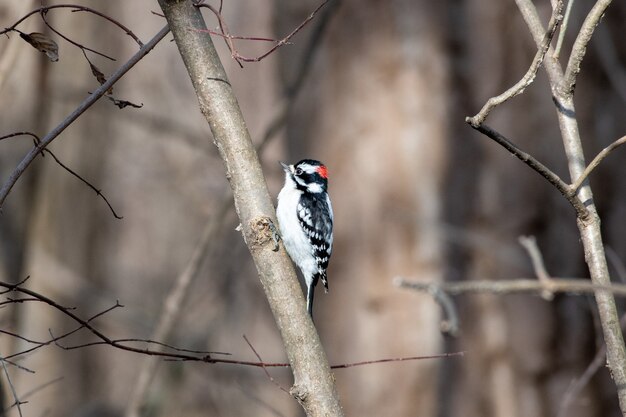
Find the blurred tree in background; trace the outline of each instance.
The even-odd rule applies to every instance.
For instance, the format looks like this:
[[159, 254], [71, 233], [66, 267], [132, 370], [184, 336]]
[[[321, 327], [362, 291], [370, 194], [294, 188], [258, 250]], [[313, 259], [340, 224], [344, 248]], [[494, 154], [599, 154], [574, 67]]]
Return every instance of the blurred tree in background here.
[[[321, 159], [329, 167], [331, 195], [336, 216], [335, 245], [329, 271], [330, 293], [316, 298], [316, 324], [331, 364], [464, 350], [465, 358], [381, 364], [334, 371], [346, 415], [470, 417], [507, 416], [620, 416], [614, 385], [607, 369], [602, 366], [566, 408], [568, 388], [585, 371], [603, 345], [593, 296], [556, 295], [551, 302], [534, 295], [469, 295], [455, 297], [461, 329], [456, 338], [440, 333], [441, 309], [430, 296], [400, 289], [391, 284], [396, 275], [426, 281], [504, 280], [535, 276], [527, 255], [518, 243], [519, 235], [536, 235], [548, 272], [557, 277], [588, 277], [573, 210], [542, 178], [465, 124], [464, 117], [476, 113], [487, 99], [514, 84], [525, 73], [537, 49], [514, 1], [333, 1], [287, 45], [260, 62], [238, 67], [221, 38], [214, 37], [255, 144], [264, 144], [260, 153], [271, 192], [276, 196], [283, 179], [277, 160]], [[167, 299], [208, 227], [211, 238], [179, 305], [180, 311], [164, 342], [189, 349], [231, 352], [236, 358], [257, 359], [241, 336], [245, 334], [266, 362], [285, 362], [283, 348], [247, 250], [239, 232], [223, 168], [175, 45], [166, 38], [115, 86], [115, 95], [144, 107], [119, 109], [103, 99], [71, 125], [50, 148], [62, 161], [103, 191], [123, 220], [116, 220], [95, 193], [46, 157], [37, 159], [6, 200], [0, 219], [0, 281], [17, 282], [30, 274], [29, 287], [89, 317], [119, 301], [124, 305], [97, 321], [102, 331], [121, 337], [151, 339]], [[68, 351], [50, 345], [18, 361], [36, 374], [8, 367], [27, 416], [132, 416], [131, 403], [147, 358], [101, 345]], [[44, 32], [59, 43], [59, 62], [51, 62], [13, 34], [0, 40], [0, 136], [16, 131], [49, 132], [98, 84], [82, 52], [49, 31], [35, 15], [19, 27], [22, 32]], [[297, 402], [270, 382], [261, 369], [230, 365], [157, 361], [139, 416], [286, 416], [301, 413]], [[626, 45], [622, 33], [626, 4], [614, 1], [594, 34], [579, 76], [576, 98], [579, 126], [588, 159], [626, 132]], [[567, 167], [545, 70], [541, 69], [532, 87], [492, 113], [490, 123], [565, 178]], [[624, 149], [619, 149], [591, 174], [614, 280], [626, 279], [626, 178], [623, 174]], [[224, 4], [223, 17], [232, 35], [284, 37], [320, 4], [316, 1], [231, 0]], [[89, 54], [89, 59], [108, 75], [136, 51], [136, 45], [111, 23], [90, 14], [56, 10], [45, 16], [56, 29], [85, 45], [117, 58], [117, 63]], [[40, 341], [76, 326], [37, 302], [0, 308], [0, 328]], [[165, 24], [155, 1], [88, 3], [125, 24], [145, 42]], [[6, 179], [33, 142], [17, 138], [0, 142], [0, 174]], [[1, 27], [7, 27], [40, 4], [34, 1], [6, 0], [0, 7]], [[576, 2], [572, 8], [563, 48], [569, 49], [592, 2]], [[0, 334], [0, 356], [28, 348], [26, 341]], [[247, 56], [258, 56], [268, 49], [266, 42], [238, 41], [238, 49]], [[273, 369], [271, 373], [284, 388], [291, 384], [289, 370]], [[544, 22], [551, 13], [550, 1], [536, 2]], [[281, 121], [279, 135], [263, 140], [276, 117]], [[63, 344], [81, 344], [92, 339], [78, 335]], [[5, 407], [14, 400], [3, 379]], [[219, 27], [212, 15], [204, 14], [210, 28]]]

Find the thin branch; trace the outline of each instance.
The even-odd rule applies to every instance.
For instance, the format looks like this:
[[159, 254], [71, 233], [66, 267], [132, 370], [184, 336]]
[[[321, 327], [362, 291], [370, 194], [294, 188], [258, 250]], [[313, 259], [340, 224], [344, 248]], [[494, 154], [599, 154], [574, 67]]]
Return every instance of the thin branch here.
[[[19, 364], [18, 363], [6, 358], [3, 358], [4, 362], [16, 368], [31, 374], [35, 374], [35, 371], [24, 366]], [[0, 416], [2, 416], [1, 413]]]
[[14, 185], [39, 153], [45, 148], [81, 115], [99, 99], [128, 71], [152, 50], [158, 43], [162, 39], [166, 36], [169, 31], [169, 27], [165, 26], [157, 34], [123, 65], [104, 83], [90, 95], [69, 115], [58, 125], [51, 131], [30, 151], [25, 156], [4, 184], [0, 190], [0, 210]]
[[503, 93], [495, 97], [490, 98], [485, 104], [478, 114], [472, 117], [467, 117], [465, 121], [475, 128], [483, 124], [489, 114], [495, 107], [520, 94], [533, 82], [549, 48], [554, 35], [562, 19], [563, 0], [559, 0], [553, 12], [548, 28], [531, 64], [525, 75], [514, 85]]
[[[87, 180], [71, 169], [60, 161], [53, 152], [46, 148], [42, 149], [41, 156], [43, 157], [45, 152], [46, 153], [50, 154], [57, 164], [62, 167], [62, 168], [85, 184], [94, 191], [95, 191], [98, 196], [103, 199], [116, 219], [123, 219], [123, 217], [118, 215], [104, 194]], [[23, 131], [21, 132], [16, 132], [2, 136], [0, 136], [0, 140], [23, 135], [27, 135], [33, 137], [36, 145], [41, 141], [39, 137], [35, 134], [31, 132]]]
[[432, 285], [451, 295], [456, 295], [468, 293], [487, 293], [496, 294], [529, 293], [538, 293], [545, 291], [556, 293], [589, 294], [597, 292], [604, 292], [613, 294], [620, 297], [626, 297], [626, 285], [622, 284], [602, 285], [594, 284], [588, 281], [580, 279], [551, 278], [548, 283], [544, 283], [535, 279], [520, 279], [495, 281], [489, 280], [478, 280], [455, 282], [446, 282], [442, 283], [422, 281], [413, 281], [407, 280], [401, 277], [395, 277], [393, 283], [397, 286], [423, 292], [430, 292]]
[[584, 221], [590, 216], [584, 205], [569, 185], [564, 182], [561, 178], [531, 155], [523, 151], [503, 135], [485, 124], [475, 126], [471, 125], [474, 129], [482, 133], [502, 146], [519, 159], [543, 177], [555, 187], [570, 203], [576, 211], [578, 218]]
[[268, 125], [257, 148], [257, 151], [260, 155], [272, 138], [285, 126], [289, 112], [295, 101], [313, 67], [312, 61], [319, 48], [322, 43], [322, 39], [337, 8], [342, 0], [332, 0], [318, 17], [316, 26], [314, 27], [302, 54], [298, 69], [294, 79], [286, 88], [286, 101], [280, 110]]
[[441, 307], [445, 314], [446, 319], [440, 322], [440, 332], [449, 334], [454, 337], [458, 336], [460, 327], [458, 315], [456, 307], [450, 296], [437, 285], [430, 285], [425, 290]]
[[6, 378], [7, 382], [9, 386], [15, 402], [14, 403], [17, 408], [19, 416], [21, 417], [23, 416], [21, 408], [21, 404], [24, 404], [20, 400], [18, 396], [15, 388], [10, 377], [9, 373], [4, 360], [1, 356], [0, 358], [0, 362]]
[[[22, 399], [25, 400], [40, 391], [51, 385], [60, 381], [64, 379], [64, 378], [65, 377], [61, 376], [46, 382], [39, 385], [22, 395]], [[12, 404], [12, 405], [6, 408], [5, 407], [4, 413], [7, 413], [11, 408], [15, 406], [15, 404]], [[2, 416], [2, 413], [0, 413], [0, 416]]]
[[[10, 73], [14, 72], [14, 64], [19, 54], [23, 50], [21, 42], [9, 42], [7, 46], [3, 50], [2, 54], [0, 57], [0, 92], [4, 85], [4, 83], [8, 78]], [[16, 14], [19, 16], [27, 12], [30, 8], [34, 6], [37, 0], [24, 0], [16, 4], [19, 9]]]
[[74, 9], [70, 12], [87, 12], [101, 17], [117, 26], [125, 32], [129, 36], [141, 47], [145, 46], [141, 41], [132, 31], [115, 19], [112, 18], [101, 12], [86, 6], [70, 4], [59, 4], [57, 5], [43, 6], [33, 10], [21, 18], [11, 26], [0, 31], [0, 35], [16, 30], [15, 28], [21, 23], [29, 17], [36, 14], [44, 14], [53, 9], [60, 8], [67, 8]]
[[557, 417], [564, 417], [568, 415], [569, 408], [573, 404], [574, 399], [578, 398], [583, 389], [590, 381], [600, 368], [604, 366], [606, 362], [606, 346], [604, 343], [596, 353], [594, 357], [585, 370], [582, 375], [573, 381], [571, 383], [567, 389], [559, 406]]
[[[179, 348], [156, 341], [137, 339], [112, 339], [93, 327], [91, 322], [118, 307], [123, 307], [119, 302], [85, 320], [79, 317], [68, 308], [43, 295], [29, 289], [21, 287], [20, 284], [11, 284], [0, 281], [0, 287], [7, 291], [27, 294], [43, 303], [47, 304], [63, 314], [69, 317], [80, 326], [59, 336], [54, 336], [50, 329], [51, 339], [45, 342], [39, 342], [20, 336], [15, 336], [27, 341], [38, 345], [35, 349], [52, 343], [65, 350], [70, 350], [92, 346], [107, 345], [130, 352], [163, 357], [167, 360], [189, 361], [204, 362], [214, 364], [218, 363], [250, 366], [262, 368], [275, 367], [290, 367], [290, 363], [274, 363], [246, 361], [233, 359], [215, 358], [210, 355], [228, 355], [228, 353], [199, 351]], [[388, 362], [393, 362], [428, 359], [432, 359], [463, 355], [464, 352], [435, 355], [405, 357], [382, 359], [352, 363], [335, 365], [330, 368], [339, 369]], [[72, 346], [63, 346], [58, 342], [81, 329], [86, 329], [99, 339], [99, 341]], [[160, 345], [176, 351], [174, 352], [165, 352], [154, 350], [137, 348], [123, 344], [125, 342], [135, 342]], [[8, 362], [7, 358], [23, 355], [26, 351], [13, 354], [1, 360]], [[195, 353], [203, 356], [195, 356], [188, 353]], [[5, 334], [15, 335], [5, 331]], [[34, 350], [29, 348], [28, 352]]]
[[[546, 270], [542, 255], [537, 245], [536, 238], [533, 236], [520, 236], [518, 240], [527, 252], [531, 260], [533, 267], [535, 273], [540, 282], [546, 286], [550, 285], [551, 278]], [[551, 292], [547, 290], [541, 292], [541, 297], [548, 301], [552, 300], [555, 295]]]
[[92, 185], [92, 184], [60, 161], [53, 152], [46, 148], [43, 148], [42, 151], [52, 156], [55, 161], [68, 172], [75, 177], [85, 184], [90, 188], [106, 203], [114, 217], [120, 220], [124, 217], [117, 214], [117, 213], [101, 190]]
[[574, 43], [564, 75], [563, 85], [562, 87], [563, 91], [568, 93], [573, 94], [575, 88], [577, 76], [580, 71], [580, 66], [585, 55], [587, 46], [590, 41], [596, 27], [599, 23], [606, 10], [611, 3], [611, 0], [598, 0], [592, 8], [585, 19]]
[[433, 359], [437, 359], [460, 356], [465, 356], [465, 351], [461, 351], [459, 352], [445, 353], [441, 354], [425, 356], [402, 357], [396, 358], [391, 358], [369, 361], [358, 362], [338, 365], [332, 365], [330, 369], [343, 369], [358, 366], [368, 365], [375, 364], [393, 362], [398, 362], [418, 360]]
[[572, 8], [575, 0], [568, 0], [567, 6], [565, 12], [564, 18], [559, 30], [559, 34], [556, 45], [552, 54], [554, 59], [558, 59], [559, 55], [565, 36], [571, 13]]
[[578, 191], [581, 186], [585, 180], [596, 167], [601, 163], [603, 159], [607, 157], [610, 152], [622, 145], [626, 143], [626, 135], [615, 141], [605, 148], [599, 153], [596, 156], [592, 161], [585, 169], [581, 176], [570, 186], [574, 191]]
[[[574, 401], [580, 394], [584, 387], [588, 385], [592, 377], [605, 365], [606, 361], [607, 347], [605, 342], [597, 351], [592, 360], [582, 374], [569, 385], [559, 406], [557, 417], [564, 417], [568, 415], [567, 411]], [[620, 320], [620, 323], [622, 330], [626, 327], [626, 315], [623, 315]]]
[[[263, 370], [266, 375], [266, 376], [270, 381], [271, 382], [281, 390], [289, 394], [289, 390], [286, 389], [281, 385], [273, 378], [269, 372], [266, 367], [263, 367]], [[244, 334], [243, 337], [246, 342], [257, 358], [262, 364], [263, 360], [249, 340]]]
[[520, 236], [519, 239], [520, 244], [524, 247], [528, 253], [532, 263], [535, 273], [541, 282], [548, 283], [551, 279], [545, 267], [544, 261], [540, 251], [537, 245], [536, 238], [533, 236]]
[[105, 58], [106, 58], [112, 61], [116, 61], [116, 59], [110, 56], [100, 52], [96, 50], [83, 45], [77, 42], [66, 36], [60, 32], [51, 25], [46, 18], [47, 11], [41, 11], [41, 17], [45, 25], [53, 32], [65, 40], [69, 43], [75, 46], [84, 51], [86, 50]]
[[[222, 3], [220, 1], [220, 6], [219, 10], [208, 4], [201, 2], [196, 2], [193, 6], [200, 8], [207, 8], [215, 15], [218, 20], [221, 32], [221, 35], [224, 39], [231, 53], [232, 58], [243, 68], [242, 62], [258, 62], [262, 60], [284, 45], [289, 44], [289, 40], [311, 21], [324, 6], [332, 0], [325, 0], [302, 22], [290, 33], [282, 39], [278, 40], [274, 46], [264, 53], [256, 57], [247, 57], [240, 54], [234, 44], [233, 39], [239, 39], [230, 34], [221, 12]], [[200, 29], [200, 31], [213, 33], [207, 29], [206, 29]]]

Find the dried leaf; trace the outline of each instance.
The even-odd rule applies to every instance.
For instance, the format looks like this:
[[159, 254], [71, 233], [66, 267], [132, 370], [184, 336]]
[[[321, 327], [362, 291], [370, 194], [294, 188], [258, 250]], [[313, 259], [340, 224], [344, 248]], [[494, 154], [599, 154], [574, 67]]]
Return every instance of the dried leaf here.
[[133, 103], [129, 101], [115, 99], [114, 97], [107, 95], [105, 95], [105, 97], [112, 101], [115, 105], [121, 109], [122, 109], [128, 106], [136, 108], [141, 108], [143, 107], [143, 103], [139, 105]]
[[[90, 62], [89, 63], [92, 73], [96, 78], [100, 85], [104, 84], [107, 80], [104, 75], [95, 65]], [[107, 94], [112, 94], [113, 92], [113, 88], [112, 86], [107, 90]]]
[[35, 32], [29, 33], [31, 34], [20, 33], [20, 37], [23, 39], [36, 49], [46, 54], [49, 59], [54, 62], [59, 60], [58, 50], [58, 46], [56, 42], [46, 35], [41, 33]]

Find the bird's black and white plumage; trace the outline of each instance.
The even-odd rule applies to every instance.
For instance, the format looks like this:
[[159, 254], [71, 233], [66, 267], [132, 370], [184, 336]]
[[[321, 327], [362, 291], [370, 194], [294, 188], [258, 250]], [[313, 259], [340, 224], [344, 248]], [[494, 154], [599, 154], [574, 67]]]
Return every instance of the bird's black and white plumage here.
[[333, 236], [333, 215], [332, 206], [327, 191], [328, 178], [327, 169], [321, 162], [309, 159], [304, 159], [293, 165], [281, 164], [285, 172], [285, 184], [278, 196], [277, 216], [283, 241], [286, 249], [291, 258], [302, 272], [307, 286], [307, 308], [311, 317], [314, 294], [314, 288], [320, 279], [328, 292], [327, 269], [332, 250]]

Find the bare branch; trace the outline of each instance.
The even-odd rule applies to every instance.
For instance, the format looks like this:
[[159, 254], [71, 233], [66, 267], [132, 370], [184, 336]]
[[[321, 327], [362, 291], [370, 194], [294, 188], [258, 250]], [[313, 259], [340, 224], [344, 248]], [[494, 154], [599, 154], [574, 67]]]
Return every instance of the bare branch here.
[[575, 194], [569, 185], [564, 182], [561, 178], [531, 155], [523, 151], [503, 135], [485, 124], [475, 126], [471, 125], [476, 130], [482, 133], [502, 146], [527, 165], [542, 176], [556, 188], [570, 203], [576, 211], [577, 217], [583, 220], [587, 219], [589, 214], [583, 203]]
[[55, 33], [69, 43], [79, 48], [84, 51], [89, 51], [95, 54], [108, 59], [112, 61], [116, 61], [116, 59], [110, 56], [96, 50], [83, 45], [77, 42], [66, 36], [60, 32], [51, 25], [46, 18], [47, 11], [41, 11], [41, 17], [44, 23], [51, 31]]
[[[263, 367], [264, 372], [269, 380], [276, 386], [281, 390], [289, 394], [289, 390], [286, 389], [281, 385], [273, 378], [269, 372], [266, 367]], [[259, 362], [263, 362], [262, 358], [261, 357], [248, 339], [244, 334], [243, 337], [246, 342], [255, 355], [259, 361]]]
[[65, 169], [65, 170], [85, 184], [90, 188], [106, 203], [114, 217], [119, 220], [123, 219], [123, 216], [119, 216], [108, 200], [106, 196], [102, 193], [101, 189], [99, 189], [94, 186], [88, 181], [71, 169], [60, 161], [53, 152], [46, 148], [43, 148], [42, 151], [47, 154], [51, 155], [55, 162]]
[[[441, 307], [445, 314], [446, 319], [440, 323], [440, 329], [442, 333], [447, 333], [454, 337], [458, 336], [460, 327], [459, 324], [459, 320], [456, 307], [453, 301], [447, 292], [443, 291], [439, 285], [435, 284], [436, 285], [426, 285], [420, 289], [429, 294]], [[404, 282], [403, 278], [397, 277], [393, 279], [393, 284], [398, 287], [402, 287]]]
[[526, 249], [532, 262], [534, 270], [539, 280], [547, 283], [551, 279], [545, 267], [544, 261], [542, 256], [537, 245], [536, 238], [533, 236], [520, 236], [519, 239], [520, 244]]
[[83, 113], [100, 98], [129, 70], [155, 47], [161, 39], [163, 39], [169, 31], [169, 26], [162, 29], [132, 57], [114, 73], [110, 76], [111, 77], [90, 95], [69, 115], [58, 125], [51, 131], [29, 152], [25, 156], [4, 184], [0, 190], [0, 210], [12, 188], [37, 155], [57, 137]]
[[0, 35], [16, 30], [17, 26], [29, 17], [36, 14], [41, 14], [42, 16], [50, 10], [60, 8], [67, 8], [71, 9], [71, 12], [87, 12], [101, 17], [117, 26], [121, 29], [137, 43], [140, 47], [144, 46], [140, 39], [129, 29], [118, 21], [103, 13], [86, 6], [70, 4], [60, 4], [56, 5], [44, 6], [33, 10], [21, 18], [11, 26], [0, 31]]
[[[520, 236], [519, 239], [520, 244], [525, 248], [528, 253], [532, 263], [534, 271], [538, 278], [544, 285], [549, 286], [551, 279], [547, 271], [540, 251], [538, 247], [534, 236]], [[549, 300], [553, 299], [554, 294], [546, 290], [541, 293], [542, 298]]]
[[570, 385], [567, 389], [559, 406], [557, 417], [565, 417], [569, 414], [568, 412], [570, 407], [576, 398], [578, 398], [584, 387], [589, 383], [591, 379], [606, 363], [606, 346], [604, 343], [597, 352], [594, 357], [580, 377], [572, 381]]
[[[585, 158], [577, 121], [573, 95], [577, 75], [588, 43], [602, 15], [610, 3], [610, 0], [598, 0], [585, 20], [572, 50], [565, 75], [560, 63], [549, 51], [544, 61], [550, 84], [571, 179], [580, 178], [586, 169]], [[577, 223], [584, 249], [585, 257], [593, 284], [602, 287], [611, 286], [598, 213], [593, 200], [593, 192], [585, 179], [575, 188], [562, 188], [567, 199], [575, 206], [577, 214]], [[607, 346], [607, 356], [611, 374], [616, 386], [621, 411], [626, 416], [626, 347], [623, 333], [620, 327], [614, 292], [597, 290], [595, 296], [604, 338]], [[541, 43], [544, 30], [532, 0], [515, 0], [538, 47]], [[581, 204], [585, 210], [580, 209]]]
[[[221, 32], [221, 36], [224, 38], [234, 60], [243, 68], [242, 62], [259, 62], [271, 54], [279, 48], [289, 43], [289, 40], [311, 21], [324, 6], [332, 0], [324, 0], [307, 18], [290, 33], [283, 38], [277, 41], [275, 45], [266, 52], [259, 56], [255, 57], [247, 57], [240, 54], [234, 44], [233, 39], [238, 39], [241, 37], [236, 37], [231, 35], [221, 13], [222, 3], [220, 2], [219, 11], [212, 6], [201, 1], [195, 3], [195, 6], [199, 8], [208, 8], [215, 15], [218, 20]], [[214, 32], [207, 29], [199, 29], [203, 32], [212, 33]], [[254, 38], [245, 38], [251, 40]], [[268, 40], [264, 38], [261, 40]]]
[[443, 283], [420, 281], [410, 281], [399, 277], [394, 279], [394, 284], [403, 288], [408, 288], [422, 292], [430, 292], [430, 288], [434, 286], [451, 295], [456, 295], [468, 293], [485, 293], [498, 294], [525, 293], [538, 293], [545, 291], [556, 293], [588, 294], [597, 292], [613, 294], [622, 297], [626, 297], [626, 285], [622, 284], [602, 285], [595, 284], [583, 279], [579, 279], [551, 278], [548, 284], [534, 279], [494, 280], [477, 280], [454, 282], [447, 282]]
[[[118, 215], [104, 194], [87, 180], [71, 169], [59, 160], [54, 153], [46, 148], [43, 148], [41, 154], [42, 158], [46, 152], [47, 153], [50, 154], [57, 164], [69, 173], [78, 179], [85, 184], [94, 191], [95, 191], [98, 196], [103, 199], [116, 219], [122, 219], [123, 217]], [[16, 132], [2, 136], [0, 136], [0, 140], [1, 140], [17, 136], [26, 135], [33, 137], [35, 142], [35, 147], [41, 141], [39, 137], [35, 134], [31, 132]]]
[[559, 35], [553, 54], [552, 53], [553, 58], [558, 59], [559, 54], [564, 40], [571, 13], [572, 8], [575, 0], [568, 0], [567, 6], [563, 20], [559, 30]]
[[577, 76], [580, 71], [580, 66], [585, 55], [587, 46], [591, 38], [596, 27], [599, 23], [606, 10], [611, 3], [611, 0], [598, 0], [593, 7], [587, 16], [580, 30], [574, 43], [564, 75], [562, 90], [572, 95], [575, 88]]
[[559, 0], [553, 12], [548, 28], [531, 64], [525, 75], [513, 86], [501, 94], [488, 100], [479, 113], [472, 117], [467, 117], [465, 121], [475, 128], [484, 123], [489, 114], [495, 107], [520, 94], [533, 82], [540, 67], [549, 48], [554, 35], [562, 19], [563, 0]]
[[581, 175], [571, 186], [572, 189], [576, 191], [579, 189], [585, 180], [590, 174], [602, 161], [602, 160], [608, 156], [608, 154], [618, 147], [626, 143], [626, 136], [623, 136], [615, 141], [605, 148], [599, 153], [596, 156], [592, 161], [585, 169]]
[[17, 394], [16, 390], [13, 384], [7, 368], [5, 362], [4, 358], [0, 357], [0, 362], [8, 384], [9, 386], [14, 399], [14, 403], [17, 408], [19, 416], [21, 417], [23, 416], [21, 408], [21, 404], [23, 404], [23, 403], [19, 398]]
[[[607, 350], [606, 344], [603, 344], [597, 351], [592, 360], [582, 374], [570, 384], [564, 395], [559, 407], [557, 417], [564, 417], [568, 415], [568, 409], [579, 395], [582, 390], [590, 381], [592, 377], [596, 374], [598, 370], [605, 366]], [[621, 328], [624, 329], [626, 325], [626, 315], [623, 315], [620, 321]]]
[[417, 360], [433, 359], [437, 359], [460, 356], [463, 357], [465, 354], [464, 350], [459, 352], [445, 353], [442, 354], [423, 356], [403, 357], [382, 359], [370, 361], [365, 361], [331, 366], [331, 369], [343, 369], [351, 367], [367, 365], [383, 363], [394, 362], [412, 361]]

